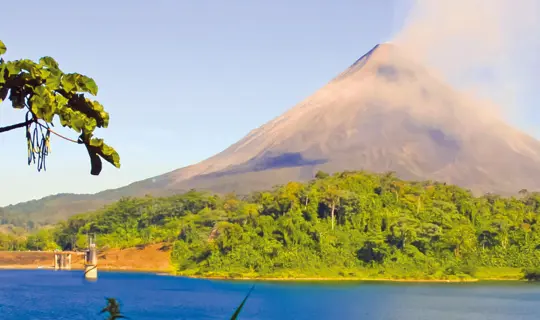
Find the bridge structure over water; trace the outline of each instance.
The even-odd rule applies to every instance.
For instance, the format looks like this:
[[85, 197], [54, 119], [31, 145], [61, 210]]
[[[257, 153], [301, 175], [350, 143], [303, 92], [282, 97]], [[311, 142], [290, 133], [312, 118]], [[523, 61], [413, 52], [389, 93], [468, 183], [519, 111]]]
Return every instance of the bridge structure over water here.
[[72, 256], [77, 255], [85, 256], [85, 252], [67, 251], [55, 251], [54, 254], [54, 269], [57, 270], [71, 270], [72, 266]]
[[88, 240], [88, 248], [84, 251], [62, 251], [58, 250], [52, 251], [0, 251], [0, 269], [5, 268], [26, 268], [30, 266], [37, 266], [37, 268], [51, 268], [50, 263], [52, 259], [54, 270], [71, 270], [73, 261], [78, 268], [82, 262], [84, 266], [84, 278], [91, 280], [97, 279], [98, 273], [98, 253], [95, 239], [95, 235], [89, 235]]
[[54, 252], [54, 266], [55, 270], [71, 270], [72, 266], [72, 255], [84, 255], [84, 278], [91, 280], [96, 280], [98, 275], [97, 264], [97, 250], [96, 246], [95, 235], [88, 235], [88, 249], [84, 252], [60, 251]]

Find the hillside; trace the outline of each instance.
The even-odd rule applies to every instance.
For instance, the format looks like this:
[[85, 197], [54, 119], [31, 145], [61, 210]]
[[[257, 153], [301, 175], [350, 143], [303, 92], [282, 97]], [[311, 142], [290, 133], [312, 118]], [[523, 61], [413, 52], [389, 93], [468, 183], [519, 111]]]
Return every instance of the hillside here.
[[202, 162], [114, 190], [109, 190], [93, 195], [60, 195], [4, 208], [8, 214], [22, 214], [34, 219], [55, 221], [63, 217], [97, 208], [122, 196], [167, 195], [186, 191], [193, 188], [209, 190], [220, 193], [229, 192], [245, 193], [267, 188], [293, 180], [307, 181], [319, 170], [330, 172], [362, 169], [377, 172], [395, 171], [400, 178], [416, 180], [428, 179], [448, 182], [467, 188], [478, 194], [488, 192], [511, 194], [523, 189], [538, 190], [540, 185], [540, 142], [510, 126], [487, 111], [488, 107], [453, 89], [411, 57], [407, 57], [393, 44], [382, 44], [375, 47], [322, 88], [281, 116], [254, 130], [245, 137], [225, 150]]
[[242, 199], [232, 195], [220, 196], [194, 191], [175, 196], [158, 198], [148, 197], [124, 199], [94, 213], [76, 216], [56, 226], [19, 239], [0, 237], [0, 247], [16, 250], [85, 249], [87, 232], [96, 233], [97, 247], [106, 252], [106, 257], [99, 255], [100, 267], [164, 270], [168, 267], [169, 255], [172, 269], [185, 276], [250, 278], [355, 279], [371, 279], [470, 280], [482, 278], [518, 279], [524, 276], [523, 269], [528, 269], [527, 274], [540, 274], [536, 267], [540, 264], [540, 193], [521, 193], [519, 197], [506, 198], [495, 195], [475, 197], [468, 191], [453, 185], [428, 181], [414, 182], [397, 179], [391, 174], [374, 174], [366, 172], [344, 172], [331, 175], [318, 174], [316, 179], [305, 183], [291, 182], [275, 189], [256, 193]]

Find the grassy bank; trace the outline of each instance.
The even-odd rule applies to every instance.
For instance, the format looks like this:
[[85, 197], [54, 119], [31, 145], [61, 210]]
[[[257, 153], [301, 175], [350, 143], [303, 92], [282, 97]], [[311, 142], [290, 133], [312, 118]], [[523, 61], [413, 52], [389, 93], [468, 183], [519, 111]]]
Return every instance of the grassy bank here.
[[[456, 283], [486, 281], [520, 281], [524, 279], [524, 274], [522, 270], [518, 268], [509, 268], [505, 267], [497, 268], [480, 268], [472, 275], [446, 276], [439, 277], [427, 276], [410, 276], [388, 275], [375, 274], [372, 270], [364, 270], [360, 272], [343, 272], [336, 274], [329, 273], [316, 275], [290, 271], [285, 273], [265, 275], [255, 273], [209, 272], [204, 274], [191, 272], [176, 272], [171, 266], [164, 268], [162, 264], [154, 266], [147, 266], [143, 267], [135, 265], [125, 266], [115, 266], [109, 265], [99, 265], [99, 271], [112, 272], [116, 271], [125, 272], [162, 273], [171, 275], [191, 278], [224, 280], [257, 281], [344, 281], [352, 282], [357, 281], [403, 282], [430, 283]], [[0, 265], [0, 269], [19, 270], [34, 270], [38, 268], [34, 265], [30, 265], [13, 264], [9, 265]], [[78, 270], [82, 271], [84, 269], [82, 265], [74, 265], [71, 270]], [[53, 269], [53, 265], [49, 266], [42, 266], [43, 269]]]
[[419, 274], [414, 276], [409, 275], [387, 274], [381, 274], [380, 271], [367, 269], [354, 272], [353, 271], [333, 273], [327, 272], [323, 274], [309, 274], [291, 271], [278, 274], [263, 275], [255, 273], [214, 272], [201, 273], [195, 272], [175, 272], [174, 275], [195, 278], [233, 280], [250, 280], [273, 281], [377, 281], [400, 282], [430, 282], [437, 283], [460, 282], [497, 281], [519, 281], [524, 278], [524, 274], [522, 270], [518, 268], [492, 268], [480, 268], [471, 275], [443, 275], [438, 277], [431, 275], [423, 275]]
[[310, 277], [302, 278], [304, 277], [290, 278], [262, 277], [257, 276], [253, 277], [244, 276], [240, 277], [224, 276], [187, 276], [193, 278], [204, 279], [227, 280], [250, 281], [281, 281], [285, 282], [290, 281], [290, 282], [303, 281], [309, 282], [314, 281], [348, 281], [346, 282], [363, 281], [398, 282], [439, 283], [473, 282], [480, 281], [472, 278], [468, 279], [404, 279], [382, 278], [368, 278], [346, 277], [336, 278], [338, 277]]
[[[516, 281], [525, 278], [522, 268], [498, 267], [479, 267], [469, 272], [469, 274], [460, 273], [452, 275], [436, 274], [427, 274], [419, 270], [407, 270], [396, 268], [353, 268], [349, 269], [337, 268], [315, 269], [310, 271], [289, 269], [285, 271], [262, 274], [255, 272], [243, 272], [239, 270], [227, 272], [207, 272], [197, 268], [181, 271], [175, 271], [175, 266], [170, 264], [170, 252], [162, 250], [163, 244], [145, 246], [144, 248], [110, 249], [100, 254], [98, 258], [100, 271], [109, 271], [163, 273], [194, 278], [238, 280], [291, 281], [383, 281], [406, 282], [473, 282], [485, 280], [499, 280]], [[0, 252], [0, 269], [34, 270], [39, 268], [48, 269], [53, 269], [53, 252], [32, 253], [26, 252]], [[72, 270], [83, 270], [84, 266], [81, 256], [73, 256]]]
[[488, 268], [486, 267], [481, 267], [475, 272], [474, 276], [481, 280], [507, 280], [512, 281], [519, 280], [523, 279], [524, 275], [523, 270], [519, 268], [501, 267], [497, 268], [493, 267]]

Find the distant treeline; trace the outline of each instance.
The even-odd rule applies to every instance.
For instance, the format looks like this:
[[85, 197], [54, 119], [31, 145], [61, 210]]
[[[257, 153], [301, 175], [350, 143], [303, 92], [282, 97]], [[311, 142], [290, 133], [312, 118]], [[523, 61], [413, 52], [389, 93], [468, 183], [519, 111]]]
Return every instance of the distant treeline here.
[[[540, 195], [522, 190], [519, 197], [505, 198], [491, 194], [476, 198], [467, 190], [451, 185], [429, 181], [409, 182], [398, 179], [391, 173], [379, 175], [362, 172], [344, 172], [330, 176], [320, 171], [314, 180], [307, 183], [292, 182], [266, 192], [257, 192], [241, 199], [233, 194], [220, 196], [194, 191], [167, 198], [125, 198], [94, 213], [75, 216], [51, 229], [41, 230], [29, 237], [20, 246], [35, 249], [48, 249], [56, 247], [68, 249], [85, 247], [87, 233], [96, 233], [99, 247], [127, 247], [168, 241], [173, 247], [171, 259], [180, 274], [208, 276], [317, 277], [430, 278], [437, 279], [474, 277], [479, 268], [534, 268], [540, 264], [540, 231], [539, 227]], [[0, 239], [0, 247], [15, 248]]]
[[0, 208], [0, 226], [8, 226], [21, 228], [27, 231], [33, 231], [38, 229], [48, 224], [47, 222], [35, 222], [31, 219], [25, 218], [20, 215], [14, 214], [8, 214], [4, 212], [2, 208]]

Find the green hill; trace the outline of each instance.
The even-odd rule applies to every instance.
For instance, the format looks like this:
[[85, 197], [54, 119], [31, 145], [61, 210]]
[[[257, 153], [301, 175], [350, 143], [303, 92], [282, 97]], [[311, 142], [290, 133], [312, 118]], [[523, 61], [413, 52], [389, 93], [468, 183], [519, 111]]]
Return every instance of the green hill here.
[[329, 176], [319, 172], [316, 179], [306, 183], [291, 182], [268, 191], [253, 193], [245, 198], [232, 195], [220, 196], [194, 191], [171, 197], [126, 198], [93, 213], [75, 216], [32, 239], [33, 246], [55, 242], [61, 247], [84, 246], [85, 235], [89, 232], [97, 233], [98, 247], [126, 248], [164, 242], [172, 246], [172, 260], [178, 272], [185, 275], [239, 277], [307, 277], [401, 279], [519, 278], [522, 268], [534, 268], [540, 264], [540, 194], [523, 191], [519, 197], [506, 198], [490, 194], [478, 198], [460, 187], [430, 181], [410, 182], [397, 179], [391, 174], [380, 175], [363, 172], [344, 172]]

